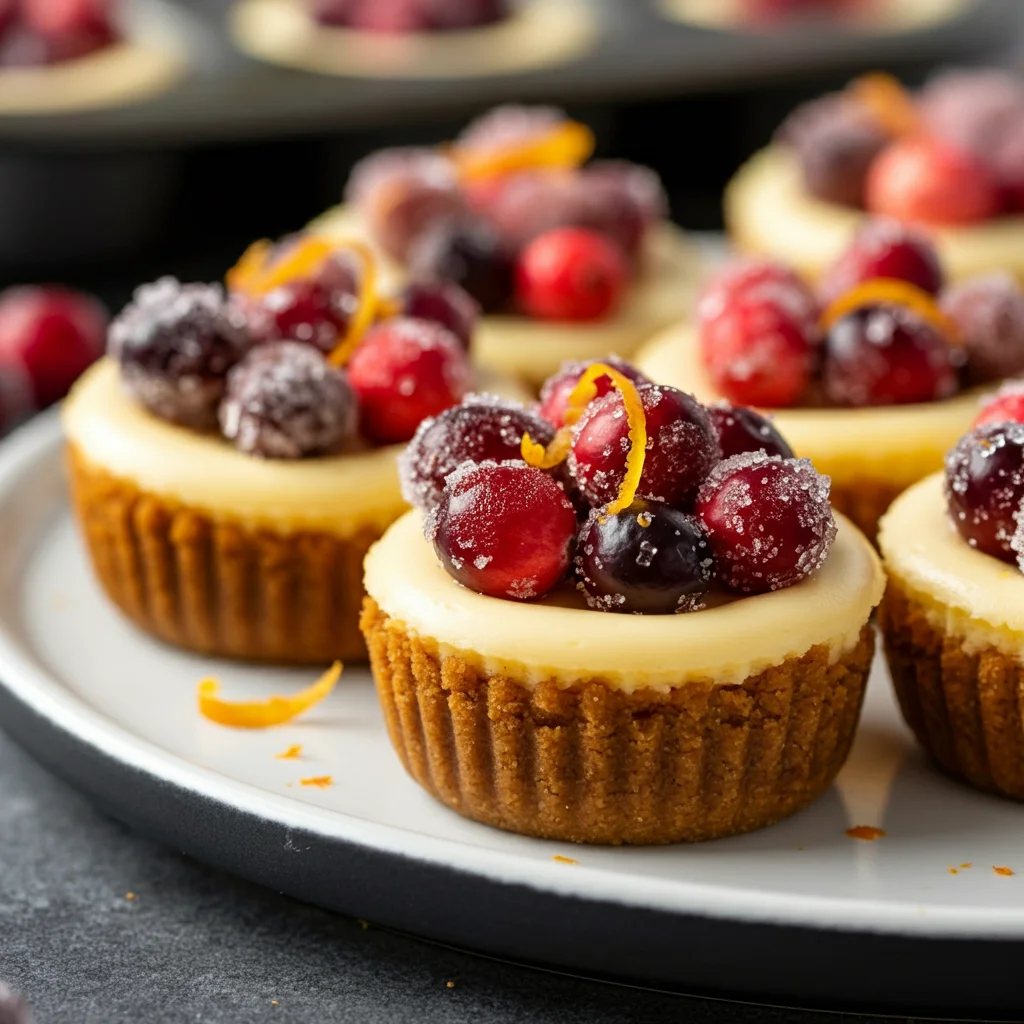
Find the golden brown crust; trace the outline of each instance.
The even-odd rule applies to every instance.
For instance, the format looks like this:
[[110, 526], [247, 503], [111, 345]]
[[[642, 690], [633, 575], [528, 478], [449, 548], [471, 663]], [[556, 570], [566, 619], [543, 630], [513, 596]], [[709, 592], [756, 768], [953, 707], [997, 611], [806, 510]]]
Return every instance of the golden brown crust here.
[[905, 490], [904, 486], [886, 482], [865, 479], [854, 484], [837, 484], [833, 482], [830, 497], [832, 507], [853, 521], [872, 543], [876, 543], [879, 520], [899, 494]]
[[367, 597], [361, 621], [390, 737], [408, 773], [436, 798], [463, 815], [506, 830], [547, 838], [594, 843], [663, 843], [710, 839], [767, 826], [805, 807], [828, 787], [846, 758], [856, 728], [874, 646], [873, 630], [865, 625], [857, 646], [832, 665], [825, 645], [735, 685], [691, 683], [663, 692], [647, 689], [629, 693], [594, 679], [562, 689], [552, 679], [532, 687], [510, 676], [484, 673], [456, 654], [440, 655], [433, 642], [412, 636]]
[[357, 624], [362, 597], [362, 560], [381, 532], [373, 527], [344, 538], [320, 531], [280, 533], [225, 520], [145, 492], [92, 466], [69, 444], [67, 454], [73, 508], [96, 573], [107, 595], [139, 627], [167, 642], [206, 654], [279, 663], [321, 663], [335, 659], [365, 660], [366, 650]]
[[879, 615], [887, 659], [903, 716], [923, 747], [946, 771], [982, 789], [1024, 800], [1024, 665], [1021, 660], [990, 645], [979, 646], [961, 632], [936, 628], [920, 596], [891, 577]]

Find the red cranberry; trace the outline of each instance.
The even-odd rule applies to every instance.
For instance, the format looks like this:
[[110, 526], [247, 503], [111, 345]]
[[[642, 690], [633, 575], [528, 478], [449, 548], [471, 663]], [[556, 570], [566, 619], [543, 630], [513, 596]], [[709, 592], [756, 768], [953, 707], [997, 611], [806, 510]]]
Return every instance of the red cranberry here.
[[973, 382], [982, 383], [1024, 373], [1024, 292], [1015, 278], [1006, 272], [996, 272], [975, 277], [952, 287], [942, 298], [942, 308], [957, 324], [966, 353], [968, 374]]
[[457, 339], [441, 325], [427, 321], [397, 318], [381, 324], [371, 330], [352, 356], [347, 368], [350, 383], [358, 395], [361, 412], [361, 431], [368, 440], [379, 443], [396, 443], [409, 441], [422, 419], [435, 415], [460, 401], [468, 387], [469, 367], [466, 355]]
[[589, 199], [578, 179], [578, 174], [553, 169], [531, 169], [512, 173], [471, 185], [471, 202], [496, 229], [506, 250], [512, 253], [518, 252], [538, 236], [556, 228], [585, 224], [589, 208]]
[[697, 316], [700, 326], [712, 322], [737, 303], [745, 301], [769, 304], [784, 311], [788, 319], [810, 323], [816, 322], [819, 314], [818, 303], [811, 289], [791, 268], [768, 258], [753, 257], [733, 261], [711, 278], [702, 290], [697, 306]]
[[818, 569], [825, 561], [837, 532], [829, 501], [830, 479], [817, 473], [808, 459], [784, 459], [759, 452], [736, 455], [718, 464], [700, 489], [695, 510], [706, 528], [719, 579], [730, 588], [749, 593], [761, 593], [793, 586]]
[[532, 241], [520, 255], [516, 270], [516, 297], [520, 309], [528, 315], [542, 319], [573, 321], [591, 321], [609, 316], [619, 304], [627, 280], [627, 270], [621, 251], [599, 233], [578, 228], [560, 228], [542, 235]]
[[555, 107], [508, 104], [497, 107], [469, 123], [457, 137], [457, 146], [464, 151], [495, 151], [519, 146], [544, 136], [567, 120], [565, 112]]
[[634, 208], [645, 226], [652, 225], [668, 217], [668, 199], [660, 176], [652, 169], [635, 163], [619, 160], [599, 160], [589, 164], [579, 173], [584, 185], [599, 183], [614, 187]]
[[1000, 211], [1002, 200], [999, 187], [989, 170], [976, 159], [937, 140], [924, 137], [912, 137], [893, 142], [877, 158], [870, 169], [866, 186], [866, 207], [872, 213], [900, 220], [938, 225], [975, 223], [993, 217]]
[[542, 471], [518, 461], [466, 464], [450, 475], [440, 501], [426, 521], [426, 532], [443, 564], [452, 577], [469, 588], [487, 596], [525, 600], [542, 596], [567, 576], [576, 529], [576, 513], [559, 484]]
[[514, 403], [503, 401], [493, 396], [470, 396], [463, 402], [421, 422], [412, 440], [399, 459], [403, 496], [411, 504], [427, 511], [439, 501], [447, 476], [462, 464], [520, 459], [522, 436], [527, 432], [535, 443], [547, 446], [554, 437], [554, 428], [534, 413]]
[[[636, 384], [648, 384], [653, 382], [631, 364], [617, 356], [612, 355], [600, 360], [596, 360], [564, 363], [559, 371], [546, 380], [540, 390], [538, 411], [543, 418], [555, 427], [564, 425], [570, 395], [589, 366], [598, 361], [605, 363]], [[600, 398], [613, 389], [612, 379], [605, 374], [595, 380], [596, 398]]]
[[[648, 439], [645, 459], [637, 496], [682, 507], [691, 498], [719, 457], [717, 440], [704, 409], [693, 397], [673, 388], [644, 383], [637, 389], [644, 409]], [[621, 394], [616, 391], [592, 402], [584, 412], [574, 430], [568, 469], [585, 497], [593, 506], [601, 506], [616, 499], [625, 475], [626, 459], [630, 447], [628, 422]]]
[[18, 17], [20, 4], [18, 0], [0, 0], [0, 41], [1, 43], [7, 31], [13, 27]]
[[945, 488], [948, 510], [955, 527], [971, 547], [1005, 561], [1014, 561], [1015, 555], [1011, 545], [1024, 497], [1024, 424], [1002, 422], [984, 425], [968, 433], [946, 457]]
[[[631, 261], [638, 257], [649, 225], [645, 212], [630, 190], [630, 183], [624, 173], [616, 169], [594, 169], [587, 167], [570, 176], [577, 194], [575, 211], [571, 225], [596, 232], [610, 241]], [[635, 168], [639, 172], [646, 172], [645, 168]]]
[[975, 428], [992, 423], [1009, 422], [1024, 423], [1024, 382], [1015, 381], [1007, 384], [994, 395], [989, 397], [983, 404], [979, 413], [972, 426]]
[[877, 278], [899, 279], [908, 282], [933, 295], [937, 294], [943, 286], [942, 270], [933, 245], [926, 237], [905, 227], [898, 222], [879, 219], [866, 221], [858, 231], [852, 243], [824, 275], [820, 290], [825, 302], [831, 302], [863, 282]]
[[79, 34], [111, 34], [110, 4], [105, 0], [21, 0], [21, 15], [26, 27], [44, 37], [69, 37]]
[[711, 583], [713, 564], [705, 532], [699, 520], [662, 503], [637, 500], [628, 508], [610, 517], [593, 510], [580, 531], [575, 562], [578, 589], [585, 593], [589, 607], [605, 611], [647, 614], [667, 614], [700, 610]]
[[451, 281], [416, 281], [407, 286], [401, 297], [401, 315], [415, 319], [427, 320], [441, 324], [460, 340], [464, 348], [469, 349], [480, 312], [480, 306], [463, 288]]
[[436, 31], [456, 30], [477, 27], [495, 23], [507, 17], [509, 13], [509, 0], [420, 0], [427, 15], [432, 29]]
[[717, 435], [722, 459], [749, 452], [764, 451], [768, 456], [777, 455], [785, 459], [792, 458], [794, 454], [790, 446], [769, 419], [751, 408], [720, 402], [706, 408], [707, 415]]

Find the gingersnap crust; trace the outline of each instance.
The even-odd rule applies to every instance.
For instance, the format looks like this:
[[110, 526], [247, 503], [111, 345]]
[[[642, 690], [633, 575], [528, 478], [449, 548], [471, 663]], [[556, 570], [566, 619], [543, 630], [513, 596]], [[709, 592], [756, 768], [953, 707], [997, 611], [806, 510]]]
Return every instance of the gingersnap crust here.
[[600, 844], [658, 844], [711, 839], [753, 830], [773, 823], [807, 806], [829, 786], [848, 755], [858, 720], [874, 648], [874, 632], [865, 625], [855, 646], [833, 663], [826, 644], [734, 685], [692, 681], [666, 691], [647, 689], [625, 692], [597, 678], [562, 687], [553, 679], [532, 685], [511, 675], [485, 672], [459, 653], [439, 653], [436, 642], [412, 635], [368, 597], [360, 619], [391, 741], [409, 774], [436, 798], [464, 816], [510, 831], [545, 838]]
[[941, 628], [927, 599], [891, 576], [879, 615], [885, 651], [902, 714], [922, 747], [945, 771], [979, 788], [1024, 801], [1024, 718], [1020, 712], [1024, 695], [1024, 661], [990, 644], [981, 645], [957, 628]]
[[357, 625], [363, 594], [361, 566], [367, 550], [382, 534], [376, 525], [343, 537], [315, 530], [282, 533], [206, 513], [144, 491], [128, 481], [115, 478], [89, 463], [73, 445], [67, 445], [67, 458], [73, 507], [97, 577], [110, 599], [140, 628], [166, 642], [205, 654], [286, 664], [322, 663], [336, 659], [364, 660], [367, 652]]

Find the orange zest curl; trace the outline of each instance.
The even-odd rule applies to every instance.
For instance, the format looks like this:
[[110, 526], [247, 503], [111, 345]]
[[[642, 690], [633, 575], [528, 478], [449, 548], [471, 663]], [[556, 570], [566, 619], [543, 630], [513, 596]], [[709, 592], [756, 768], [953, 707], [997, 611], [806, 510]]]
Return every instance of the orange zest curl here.
[[324, 776], [320, 776], [304, 778], [300, 780], [300, 785], [308, 787], [327, 788], [333, 785], [333, 777], [329, 775]]
[[360, 258], [362, 265], [357, 310], [349, 324], [345, 335], [328, 355], [328, 362], [337, 367], [345, 366], [384, 305], [376, 290], [377, 269], [375, 256], [370, 247], [361, 242], [352, 240], [344, 244]]
[[528, 465], [541, 469], [550, 469], [562, 463], [567, 458], [571, 444], [572, 433], [570, 427], [562, 427], [546, 448], [531, 439], [529, 433], [524, 433], [521, 443], [521, 454], [523, 459]]
[[323, 236], [305, 235], [290, 244], [279, 258], [274, 258], [275, 245], [270, 241], [265, 239], [253, 242], [225, 277], [230, 290], [256, 296], [264, 295], [294, 280], [309, 277], [315, 274], [330, 255], [340, 247], [338, 243]]
[[881, 303], [897, 305], [909, 309], [942, 333], [948, 340], [955, 343], [959, 340], [959, 332], [955, 321], [942, 311], [932, 296], [909, 282], [891, 278], [875, 278], [862, 283], [837, 298], [824, 311], [821, 319], [822, 327], [826, 330], [843, 317], [865, 306]]
[[883, 72], [874, 72], [859, 77], [852, 82], [849, 88], [853, 98], [867, 110], [886, 133], [895, 137], [910, 134], [918, 129], [920, 120], [917, 110], [909, 93], [894, 76]]
[[327, 697], [334, 688], [342, 672], [342, 662], [337, 662], [312, 685], [290, 697], [272, 696], [264, 700], [232, 702], [218, 697], [220, 686], [216, 679], [208, 678], [199, 683], [197, 695], [200, 714], [206, 719], [221, 725], [252, 729], [265, 728], [289, 722]]
[[506, 147], [490, 148], [453, 145], [449, 153], [463, 182], [475, 182], [514, 172], [536, 168], [559, 169], [573, 169], [585, 163], [593, 153], [595, 146], [594, 137], [588, 126], [567, 119], [543, 134]]

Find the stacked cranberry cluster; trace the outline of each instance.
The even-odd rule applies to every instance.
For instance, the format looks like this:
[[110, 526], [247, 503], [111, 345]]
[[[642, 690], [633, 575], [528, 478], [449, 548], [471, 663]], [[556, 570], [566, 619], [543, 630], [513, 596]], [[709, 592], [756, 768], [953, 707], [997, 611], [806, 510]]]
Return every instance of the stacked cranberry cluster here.
[[[138, 288], [132, 301], [110, 327], [109, 350], [119, 362], [124, 385], [136, 400], [161, 418], [198, 431], [219, 430], [242, 451], [259, 457], [292, 459], [327, 454], [366, 443], [381, 444], [408, 442], [420, 421], [458, 402], [467, 390], [470, 376], [467, 349], [477, 314], [476, 305], [457, 286], [413, 284], [379, 316], [341, 366], [337, 351], [369, 297], [362, 293], [362, 275], [369, 272], [350, 249], [337, 248], [295, 275], [284, 275], [269, 288], [251, 291], [239, 286], [227, 295], [219, 285], [183, 284], [170, 276]], [[270, 270], [306, 243], [300, 238], [283, 242], [267, 257]]]
[[[608, 611], [659, 614], [698, 610], [715, 582], [735, 592], [760, 593], [791, 586], [815, 571], [825, 560], [835, 535], [827, 481], [804, 459], [797, 459], [770, 422], [752, 409], [723, 404], [704, 408], [689, 394], [651, 382], [631, 366], [613, 358], [602, 364], [626, 379], [619, 388], [605, 372], [594, 381], [595, 395], [580, 412], [577, 387], [589, 364], [567, 364], [544, 385], [538, 407], [532, 409], [477, 395], [421, 424], [401, 463], [405, 499], [426, 512], [426, 532], [447, 571], [461, 584], [488, 596], [525, 600], [540, 597], [571, 576], [592, 608]], [[641, 408], [646, 442], [634, 499], [619, 509], [628, 474], [635, 471], [636, 418]], [[531, 466], [521, 456], [523, 434], [552, 451], [564, 440], [568, 458]], [[568, 413], [579, 415], [571, 431], [564, 425]]]
[[472, 123], [447, 150], [409, 148], [389, 149], [374, 153], [355, 167], [346, 191], [346, 200], [358, 208], [377, 245], [420, 277], [459, 282], [489, 313], [514, 311], [541, 319], [588, 321], [611, 316], [620, 302], [632, 269], [638, 262], [648, 228], [665, 216], [667, 206], [659, 178], [646, 168], [622, 162], [598, 161], [582, 167], [593, 145], [588, 131], [552, 108], [501, 107]]
[[933, 401], [952, 396], [962, 385], [982, 383], [1024, 372], [1024, 291], [1010, 274], [986, 274], [947, 288], [934, 249], [924, 237], [890, 220], [866, 221], [850, 246], [824, 276], [817, 293], [788, 267], [763, 259], [739, 261], [711, 280], [697, 307], [702, 356], [711, 379], [720, 393], [735, 402], [771, 408], [797, 405], [874, 406]]
[[119, 34], [112, 18], [110, 0], [0, 0], [0, 66], [16, 67], [52, 64], [77, 58], [111, 45], [118, 40]]
[[933, 78], [915, 98], [899, 92], [894, 83], [881, 91], [875, 83], [856, 83], [843, 93], [832, 94], [799, 107], [780, 128], [779, 139], [797, 153], [807, 191], [823, 199], [903, 220], [940, 225], [970, 224], [1024, 208], [1024, 83], [1005, 71], [951, 71]]
[[322, 24], [340, 26], [384, 34], [403, 34], [415, 32], [433, 32], [466, 29], [495, 23], [507, 17], [510, 9], [510, 0], [314, 0], [313, 10], [315, 18]]

